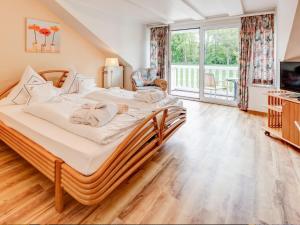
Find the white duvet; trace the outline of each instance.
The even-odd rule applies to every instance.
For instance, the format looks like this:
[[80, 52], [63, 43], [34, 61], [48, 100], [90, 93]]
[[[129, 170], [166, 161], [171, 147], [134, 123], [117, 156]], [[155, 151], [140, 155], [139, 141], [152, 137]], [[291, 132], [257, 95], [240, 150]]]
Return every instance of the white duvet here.
[[182, 104], [180, 100], [176, 97], [168, 95], [163, 99], [162, 100], [155, 103], [148, 103], [141, 101], [137, 100], [134, 95], [135, 95], [135, 92], [122, 89], [118, 88], [104, 89], [99, 88], [92, 91], [86, 95], [85, 94], [84, 98], [97, 101], [111, 101], [117, 103], [123, 103], [128, 104], [130, 108], [140, 109], [155, 110], [159, 108], [171, 105], [175, 105], [182, 106]]
[[78, 109], [83, 102], [92, 102], [88, 100], [83, 100], [76, 102], [64, 99], [60, 99], [60, 101], [44, 103], [40, 103], [26, 106], [24, 109], [25, 112], [33, 115], [37, 117], [45, 120], [72, 133], [88, 139], [102, 145], [110, 143], [118, 139], [124, 135], [132, 130], [134, 126], [138, 124], [142, 120], [151, 112], [131, 109], [126, 113], [116, 115], [109, 123], [101, 127], [97, 128], [85, 125], [78, 124], [74, 124], [70, 122], [70, 117], [74, 110]]

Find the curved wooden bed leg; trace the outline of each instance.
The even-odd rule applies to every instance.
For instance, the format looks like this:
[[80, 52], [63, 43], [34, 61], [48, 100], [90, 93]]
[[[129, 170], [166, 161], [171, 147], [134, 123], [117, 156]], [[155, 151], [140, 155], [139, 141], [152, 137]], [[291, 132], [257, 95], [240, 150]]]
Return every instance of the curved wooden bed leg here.
[[162, 120], [160, 126], [160, 132], [161, 140], [160, 144], [162, 143], [163, 139], [164, 139], [163, 134], [165, 127], [165, 123], [166, 119], [168, 116], [168, 109], [164, 109], [163, 114]]
[[55, 163], [55, 208], [58, 213], [59, 211], [59, 213], [63, 211], [64, 204], [63, 201], [63, 187], [61, 185], [61, 166], [63, 162], [62, 160], [56, 160]]
[[158, 123], [156, 116], [152, 118], [154, 119], [153, 120], [154, 128], [159, 132], [157, 133], [159, 140], [157, 143], [157, 145], [160, 145], [161, 143], [161, 138], [162, 140], [161, 135], [161, 133], [159, 128]]

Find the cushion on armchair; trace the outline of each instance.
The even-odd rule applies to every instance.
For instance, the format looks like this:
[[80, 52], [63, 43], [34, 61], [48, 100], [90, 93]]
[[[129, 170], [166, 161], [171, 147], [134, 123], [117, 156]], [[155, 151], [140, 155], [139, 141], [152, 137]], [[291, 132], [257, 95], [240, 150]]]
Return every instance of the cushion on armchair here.
[[157, 75], [157, 69], [155, 68], [151, 68], [147, 69], [140, 69], [134, 72], [132, 76], [132, 78], [137, 88], [138, 87], [153, 87], [157, 86], [155, 82], [155, 81], [160, 78]]
[[158, 79], [157, 73], [157, 69], [153, 68], [150, 68], [148, 74], [148, 79], [146, 80], [154, 82], [154, 80]]
[[148, 79], [148, 69], [141, 69], [139, 70], [141, 74], [141, 78], [145, 81], [149, 80]]
[[132, 79], [133, 79], [137, 87], [142, 87], [144, 86], [144, 82], [142, 78], [141, 72], [139, 71], [135, 71], [133, 75], [132, 74]]
[[157, 70], [155, 68], [151, 68], [147, 70], [147, 77], [142, 79], [144, 79], [144, 85], [147, 86], [155, 86], [155, 85], [154, 81], [158, 78], [157, 75]]

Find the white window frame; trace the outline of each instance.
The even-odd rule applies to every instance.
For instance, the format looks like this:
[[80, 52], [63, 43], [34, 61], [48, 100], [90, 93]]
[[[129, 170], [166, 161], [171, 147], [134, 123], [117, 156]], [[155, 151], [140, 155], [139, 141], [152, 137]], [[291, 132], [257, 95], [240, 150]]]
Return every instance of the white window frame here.
[[[214, 98], [204, 97], [204, 68], [205, 46], [205, 31], [214, 29], [239, 28], [240, 30], [241, 25], [240, 18], [236, 19], [228, 19], [224, 21], [203, 21], [192, 22], [180, 24], [174, 24], [170, 25], [169, 43], [171, 42], [171, 32], [178, 30], [199, 29], [200, 45], [199, 53], [200, 51], [199, 72], [200, 76], [199, 83], [199, 99], [192, 99], [195, 100], [211, 103], [226, 105], [233, 106], [237, 106], [237, 102], [218, 99]], [[169, 82], [172, 82], [171, 73], [171, 60], [172, 54], [171, 49], [171, 45], [169, 44], [169, 63], [168, 78]], [[171, 84], [168, 88], [169, 93], [171, 93]]]

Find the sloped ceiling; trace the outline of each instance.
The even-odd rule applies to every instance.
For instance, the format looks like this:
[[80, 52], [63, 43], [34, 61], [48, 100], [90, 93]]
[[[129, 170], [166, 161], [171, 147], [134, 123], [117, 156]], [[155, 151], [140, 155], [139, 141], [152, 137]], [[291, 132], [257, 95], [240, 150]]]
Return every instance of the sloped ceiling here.
[[85, 27], [80, 21], [76, 20], [72, 14], [64, 9], [62, 6], [55, 1], [51, 0], [42, 0], [44, 4], [46, 4], [48, 8], [54, 12], [55, 12], [55, 14], [64, 19], [65, 22], [71, 25], [76, 28], [76, 29], [91, 41], [99, 48], [105, 53], [108, 54], [112, 53], [112, 49], [102, 41], [90, 30]]
[[289, 40], [288, 45], [285, 56], [285, 60], [295, 60], [300, 61], [300, 5], [298, 2], [298, 5], [294, 19], [292, 29]]
[[[80, 20], [64, 7], [64, 5], [59, 2], [55, 0], [41, 0], [46, 6], [58, 16], [64, 20], [67, 24], [80, 32], [87, 39], [97, 47], [102, 53], [108, 57], [118, 57], [121, 64], [125, 66], [130, 66], [130, 63], [129, 63], [121, 56], [110, 46], [106, 43], [91, 29], [84, 24]], [[74, 46], [74, 55], [76, 50], [76, 46]]]

